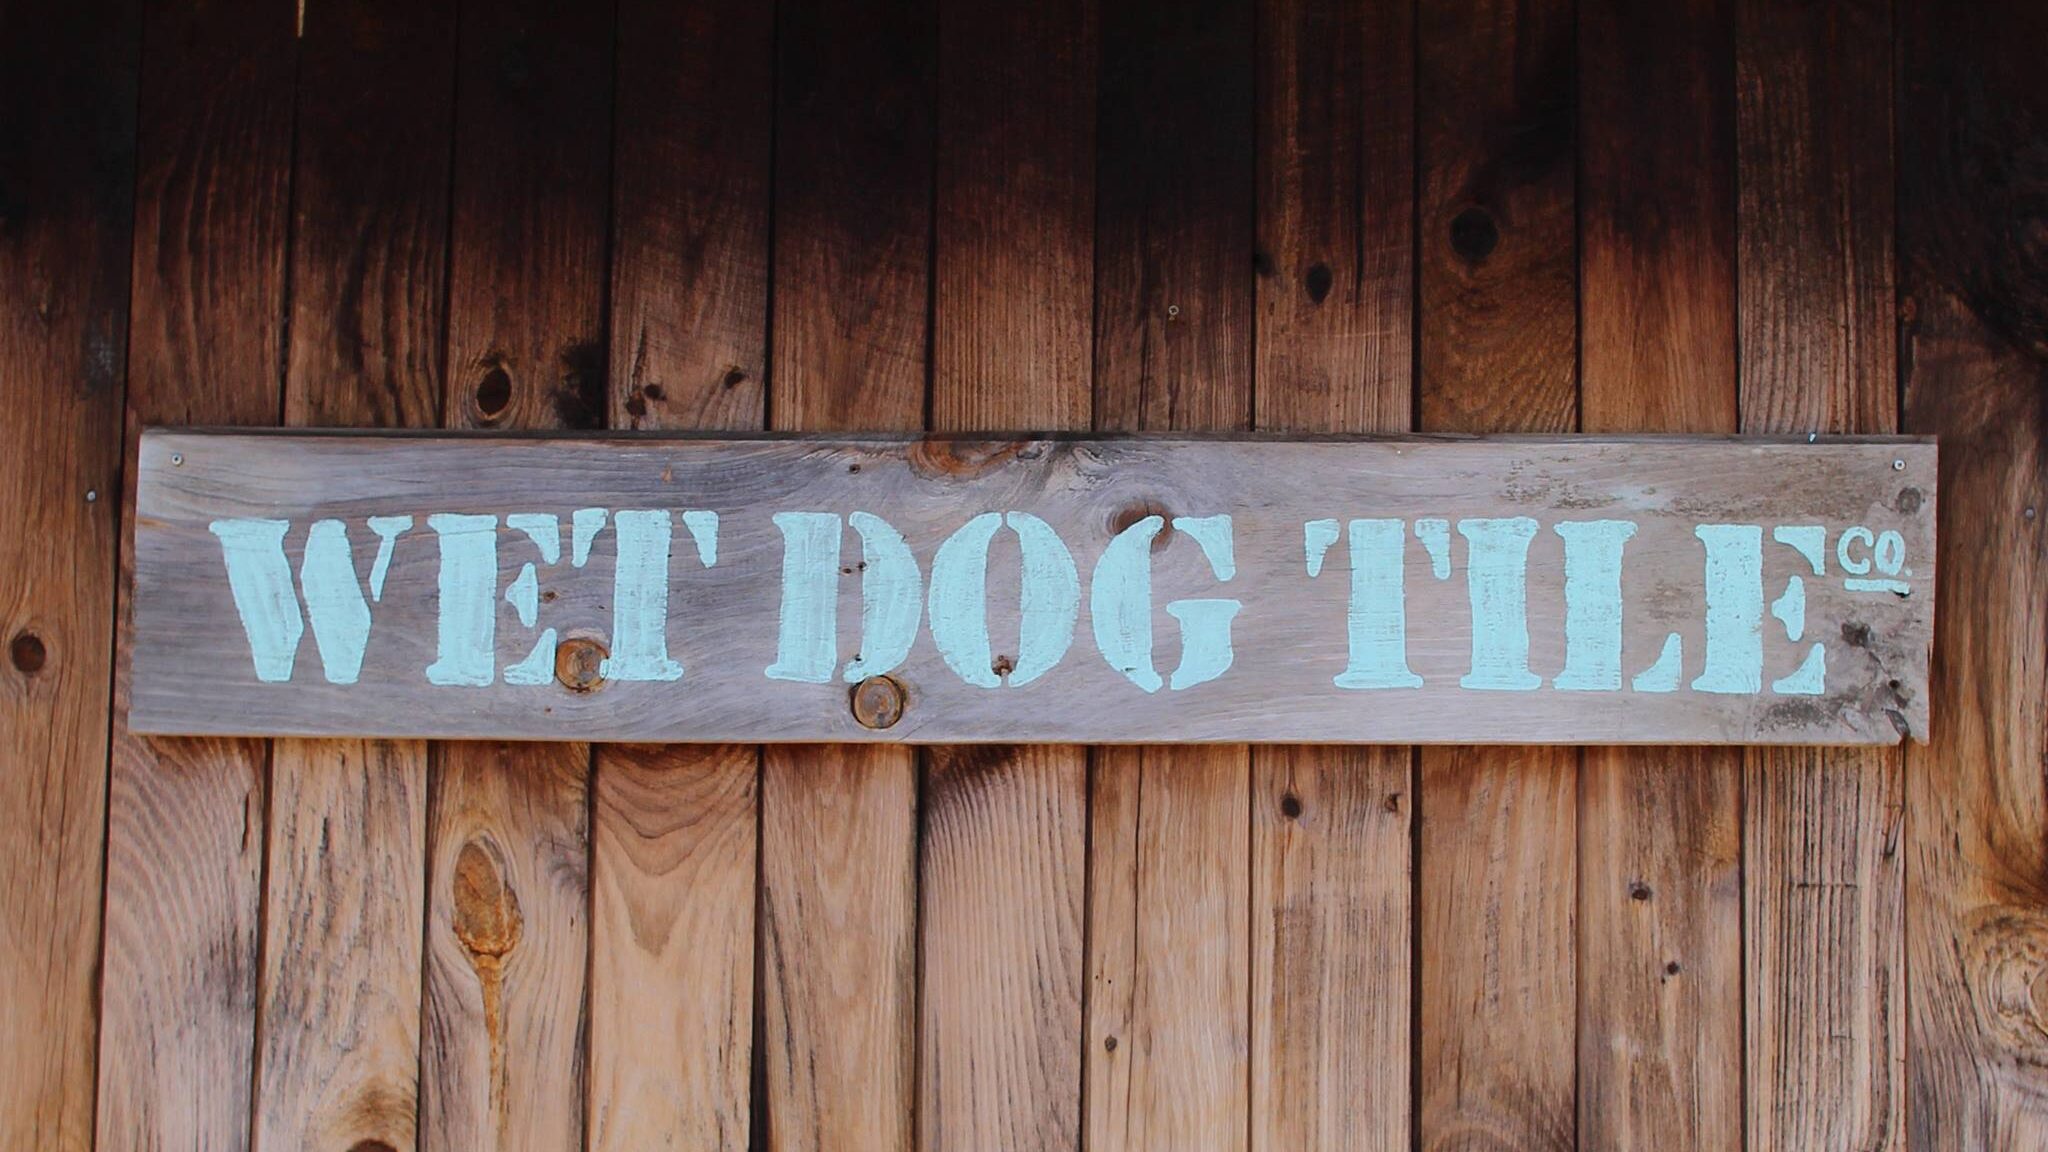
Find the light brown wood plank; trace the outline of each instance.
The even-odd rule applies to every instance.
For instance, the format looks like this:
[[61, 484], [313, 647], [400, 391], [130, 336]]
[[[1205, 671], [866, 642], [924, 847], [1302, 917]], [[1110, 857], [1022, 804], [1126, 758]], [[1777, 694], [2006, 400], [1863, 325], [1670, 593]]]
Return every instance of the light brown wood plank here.
[[1102, 748], [1095, 751], [1089, 858], [1088, 1146], [1092, 1148], [1243, 1148], [1247, 1139], [1249, 1036], [1248, 916], [1249, 796], [1247, 752], [1241, 745], [1197, 748]]
[[[1892, 48], [1890, 5], [1846, 0], [1800, 9], [1746, 1], [1738, 9], [1737, 84], [1739, 313], [1742, 428], [1754, 432], [1890, 432], [1897, 428], [1891, 100]], [[1749, 1148], [1902, 1148], [1905, 1138], [1905, 958], [1902, 751], [1751, 749], [1744, 756], [1745, 1129]]]
[[[1254, 246], [1255, 171], [1254, 5], [1227, 0], [1178, 8], [1103, 0], [1094, 425], [1106, 430], [1233, 430], [1248, 427], [1252, 409], [1253, 280], [1245, 274]], [[1250, 756], [1242, 745], [1204, 749], [1099, 750], [1095, 755], [1090, 816], [1086, 1142], [1091, 1149], [1245, 1149], [1250, 1133]]]
[[2048, 98], [2038, 47], [2048, 39], [2048, 9], [2033, 3], [1939, 4], [1915, 0], [1896, 8], [1899, 265], [1906, 428], [1943, 436], [1942, 478], [1955, 500], [1940, 513], [1951, 532], [1941, 547], [1955, 567], [1941, 582], [1934, 691], [1944, 716], [1932, 745], [1907, 756], [1908, 1145], [1916, 1149], [2022, 1148], [2048, 1145], [2048, 821], [2048, 663], [2048, 430], [2042, 318], [2048, 311], [2037, 256], [2048, 169], [2039, 144], [2048, 128]]
[[0, 497], [11, 511], [0, 541], [0, 644], [0, 812], [0, 989], [0, 1146], [85, 1152], [93, 1143], [100, 937], [110, 695], [122, 437], [122, 367], [126, 359], [130, 246], [136, 157], [138, 6], [112, 2], [30, 12], [12, 5], [0, 17], [0, 184], [0, 412]]
[[[426, 865], [427, 747], [418, 741], [277, 741], [272, 755], [254, 1129], [254, 1147], [410, 1148], [417, 1143], [420, 1014]], [[453, 5], [421, 4], [395, 18], [372, 5], [339, 2], [313, 10], [301, 41], [285, 417], [293, 425], [434, 427], [439, 411], [454, 28]]]
[[915, 760], [905, 749], [840, 745], [825, 749], [778, 744], [764, 749], [761, 851], [760, 1000], [760, 1080], [767, 1095], [761, 1136], [774, 1148], [908, 1148], [914, 1113], [917, 881], [913, 858], [917, 819], [917, 779], [904, 765]]
[[[1652, 6], [1597, 0], [1579, 7], [1582, 428], [1588, 431], [1729, 431], [1736, 425], [1734, 238], [1733, 7], [1722, 0], [1693, 0]], [[1735, 1148], [1742, 1142], [1741, 755], [1731, 750], [1600, 750], [1585, 753], [1579, 820], [1579, 1140], [1585, 1145]]]
[[[1090, 412], [1097, 41], [1095, 0], [1024, 6], [976, 0], [944, 9], [940, 20], [931, 426], [941, 431], [1086, 428]], [[1078, 747], [934, 749], [925, 756], [919, 865], [920, 933], [919, 1147], [925, 1151], [1074, 1148], [1082, 1130], [1083, 924], [1085, 916], [1088, 752]]]
[[[776, 135], [770, 419], [776, 429], [919, 429], [926, 413], [931, 221], [934, 11], [921, 0], [870, 0], [844, 5], [805, 0], [779, 5], [776, 21]], [[845, 1147], [906, 1152], [916, 1143], [916, 755], [909, 750], [837, 747], [771, 749], [763, 764], [758, 1014], [759, 1142], [773, 1152], [815, 1152]]]
[[758, 750], [750, 745], [702, 747], [628, 746], [601, 749], [595, 770], [591, 816], [593, 827], [590, 1115], [592, 1149], [664, 1148], [744, 1149], [748, 1146], [750, 1062], [752, 1052]]
[[[458, 42], [444, 424], [472, 429], [603, 427], [608, 405], [603, 305], [610, 197], [613, 13], [557, 0], [518, 0], [462, 16]], [[589, 895], [588, 748], [582, 745], [449, 744], [436, 749], [430, 792], [428, 917], [421, 1115], [422, 1150], [579, 1148], [586, 1140], [586, 1037]]]
[[[1431, 431], [1575, 431], [1577, 419], [1573, 8], [1569, 3], [1464, 0], [1423, 6], [1419, 34], [1421, 427]], [[1418, 775], [1419, 1136], [1424, 1149], [1482, 1145], [1560, 1150], [1575, 1146], [1573, 1054], [1576, 997], [1577, 751], [1569, 748], [1431, 749], [1421, 751]]]
[[[729, 1151], [749, 1148], [754, 1018], [759, 751], [752, 746], [665, 747], [597, 748], [593, 772], [590, 1114], [592, 1152], [674, 1147]], [[610, 421], [617, 428], [758, 429], [763, 425], [763, 364], [766, 351], [772, 39], [772, 7], [748, 3], [695, 5], [621, 4], [614, 165]]]
[[[1286, 0], [1259, 6], [1254, 420], [1261, 430], [1398, 433], [1411, 428], [1413, 371], [1414, 23], [1409, 5]], [[1404, 1148], [1411, 1143], [1412, 875], [1413, 750], [1406, 748], [1342, 748], [1323, 746], [1252, 749], [1250, 953], [1251, 1149]]]
[[[107, 894], [102, 966], [97, 1147], [246, 1149], [250, 1138], [269, 746], [259, 741], [145, 739], [130, 735], [124, 721], [132, 597], [123, 596], [108, 806]], [[145, 6], [127, 394], [129, 436], [148, 424], [270, 425], [279, 417], [295, 55], [292, 14], [278, 5], [243, 2], [196, 8], [156, 3]], [[133, 522], [132, 490], [123, 507], [125, 537]]]
[[421, 1072], [421, 1144], [427, 1148], [573, 1148], [582, 1145], [583, 1047], [588, 900], [587, 746], [459, 742], [436, 746], [429, 830], [430, 903], [426, 937], [425, 1039]]

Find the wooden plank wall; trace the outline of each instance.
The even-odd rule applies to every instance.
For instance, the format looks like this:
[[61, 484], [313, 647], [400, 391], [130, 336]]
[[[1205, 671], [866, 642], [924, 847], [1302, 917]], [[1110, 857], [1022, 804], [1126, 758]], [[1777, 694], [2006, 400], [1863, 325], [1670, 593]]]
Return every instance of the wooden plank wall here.
[[[688, 3], [14, 0], [0, 6], [0, 482], [0, 750], [0, 1146], [64, 1149], [741, 1148], [2032, 1148], [2048, 1142], [2048, 389], [2045, 11], [2032, 3], [1541, 0], [1058, 0], [692, 0]], [[119, 543], [135, 432], [147, 423], [501, 428], [1907, 431], [1944, 437], [1935, 742], [1899, 752], [1508, 749], [604, 748], [142, 739], [124, 731]]]

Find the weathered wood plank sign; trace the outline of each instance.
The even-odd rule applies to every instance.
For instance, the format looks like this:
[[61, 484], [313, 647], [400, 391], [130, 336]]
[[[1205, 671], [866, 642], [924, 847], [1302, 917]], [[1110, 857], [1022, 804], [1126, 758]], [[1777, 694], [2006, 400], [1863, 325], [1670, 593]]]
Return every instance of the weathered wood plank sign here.
[[1883, 743], [1926, 736], [1933, 603], [1935, 445], [1897, 438], [1816, 443], [1696, 439], [536, 439], [150, 431], [140, 446], [131, 727], [146, 733], [677, 741]]

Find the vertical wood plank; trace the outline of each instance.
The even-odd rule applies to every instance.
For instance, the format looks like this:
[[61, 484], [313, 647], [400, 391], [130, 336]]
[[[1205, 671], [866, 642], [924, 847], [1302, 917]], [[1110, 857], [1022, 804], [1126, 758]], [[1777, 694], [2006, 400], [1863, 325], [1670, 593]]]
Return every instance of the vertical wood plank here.
[[2044, 197], [2048, 199], [2048, 85], [2042, 85], [2039, 45], [2048, 41], [2048, 10], [2032, 3], [1940, 4], [1916, 0], [1899, 5], [1898, 168], [1906, 430], [1941, 436], [1941, 578], [1938, 590], [1933, 742], [1907, 751], [1909, 1145], [1921, 1149], [2016, 1148], [2048, 1145], [2048, 853], [2048, 663], [2048, 531], [2048, 295], [2040, 260]]
[[615, 746], [602, 748], [595, 769], [592, 806], [594, 907], [592, 916], [590, 1146], [594, 1149], [688, 1148], [728, 1150], [748, 1148], [753, 1009], [758, 750], [750, 746]]
[[[792, 0], [777, 11], [773, 289], [768, 411], [776, 430], [920, 429], [926, 408], [931, 229], [933, 38], [935, 12], [927, 0]], [[760, 1067], [756, 1139], [775, 1152], [849, 1148], [908, 1151], [914, 1144], [916, 1052], [916, 755], [907, 747], [773, 747], [765, 750], [761, 783]]]
[[[1420, 426], [1429, 431], [1570, 432], [1578, 423], [1573, 8], [1569, 2], [1507, 3], [1498, 0], [1424, 4], [1419, 33], [1421, 336]], [[1418, 901], [1420, 1011], [1418, 1119], [1422, 1147], [1496, 1146], [1553, 1150], [1575, 1147], [1576, 884], [1578, 752], [1568, 748], [1426, 748], [1420, 754]]]
[[[1090, 412], [1097, 41], [1095, 0], [1061, 0], [1037, 6], [969, 0], [946, 6], [940, 19], [935, 197], [932, 428], [943, 431], [1086, 428]], [[935, 748], [927, 752], [920, 851], [919, 1147], [925, 1150], [1065, 1149], [1080, 1141], [1088, 752], [1076, 747]]]
[[0, 986], [8, 990], [0, 1018], [0, 1146], [83, 1152], [93, 1144], [97, 985], [101, 893], [122, 432], [122, 369], [126, 356], [129, 264], [136, 152], [137, 4], [78, 4], [32, 14], [14, 4], [0, 14], [0, 226], [0, 412], [0, 498], [10, 510], [10, 529], [0, 539], [0, 637], [8, 647], [0, 678], [0, 809], [9, 815], [0, 836]]
[[[1253, 235], [1255, 191], [1254, 5], [1243, 0], [1216, 0], [1177, 7], [1103, 0], [1094, 425], [1107, 431], [1244, 429], [1252, 416]], [[1193, 748], [1103, 748], [1095, 753], [1089, 862], [1086, 1138], [1090, 1149], [1196, 1148], [1244, 1149], [1249, 1136], [1250, 1016], [1250, 755], [1242, 745]], [[1207, 509], [1168, 509], [1166, 514], [1207, 514]]]
[[[682, 6], [629, 0], [619, 6], [609, 402], [611, 427], [759, 430], [767, 333], [773, 39], [772, 6], [747, 2]], [[590, 1148], [595, 1152], [682, 1147], [735, 1152], [749, 1148], [760, 751], [752, 747], [598, 747], [593, 770], [590, 1073]]]
[[[1657, 6], [1592, 0], [1580, 4], [1582, 423], [1586, 431], [1727, 432], [1736, 428], [1734, 269], [1733, 7], [1724, 0], [1691, 0]], [[1591, 1146], [1738, 1147], [1742, 1141], [1742, 1004], [1740, 872], [1741, 754], [1734, 749], [1589, 749], [1580, 785], [1579, 1138]]]
[[[1890, 4], [1845, 0], [1801, 8], [1742, 0], [1737, 15], [1738, 264], [1742, 431], [1759, 433], [1888, 433], [1897, 429], [1890, 99], [1892, 50]], [[1903, 1146], [1905, 1061], [1901, 749], [1757, 749], [1744, 753], [1745, 1122], [1751, 1149]]]
[[[205, 7], [151, 3], [144, 12], [127, 405], [129, 460], [139, 428], [155, 424], [270, 425], [279, 421], [294, 77], [297, 54], [292, 13], [281, 5], [235, 0]], [[110, 780], [97, 1141], [99, 1147], [247, 1149], [250, 1137], [268, 751], [262, 740], [143, 739], [127, 734], [123, 720], [127, 658], [118, 657]], [[131, 602], [123, 596], [121, 633], [125, 646]]]
[[[425, 916], [427, 752], [424, 742], [278, 740], [273, 744], [257, 1053], [254, 1147], [410, 1148], [417, 1144], [422, 923]], [[433, 427], [439, 411], [455, 14], [453, 4], [423, 4], [395, 13], [355, 0], [310, 9], [301, 44], [294, 178], [285, 416], [288, 425]]]
[[[612, 11], [553, 0], [518, 0], [462, 16], [458, 46], [444, 424], [472, 428], [597, 428], [607, 415], [604, 307], [614, 30]], [[425, 1042], [422, 1049], [422, 1142], [424, 1149], [562, 1149], [584, 1144], [588, 920], [588, 746], [581, 745], [451, 744], [436, 746], [430, 801]]]
[[[1412, 427], [1415, 18], [1411, 4], [1275, 0], [1259, 5], [1256, 111], [1257, 171], [1254, 402], [1256, 427], [1282, 431], [1399, 432]], [[1250, 1147], [1255, 1151], [1328, 1148], [1401, 1148], [1411, 1144], [1411, 1027], [1413, 750], [1401, 748], [1252, 748], [1250, 959], [1251, 1048]]]

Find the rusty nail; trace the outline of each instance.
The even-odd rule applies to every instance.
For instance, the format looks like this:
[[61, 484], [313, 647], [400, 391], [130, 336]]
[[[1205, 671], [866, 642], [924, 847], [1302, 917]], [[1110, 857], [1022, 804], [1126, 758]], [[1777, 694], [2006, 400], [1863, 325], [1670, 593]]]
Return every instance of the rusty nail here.
[[595, 640], [581, 637], [570, 637], [558, 646], [555, 658], [555, 679], [572, 692], [589, 693], [601, 687], [606, 682], [602, 672], [602, 663], [608, 656], [608, 651]]
[[857, 722], [868, 729], [879, 730], [892, 727], [900, 720], [906, 705], [906, 694], [901, 684], [890, 676], [874, 676], [861, 681], [852, 689], [850, 697], [851, 710]]

